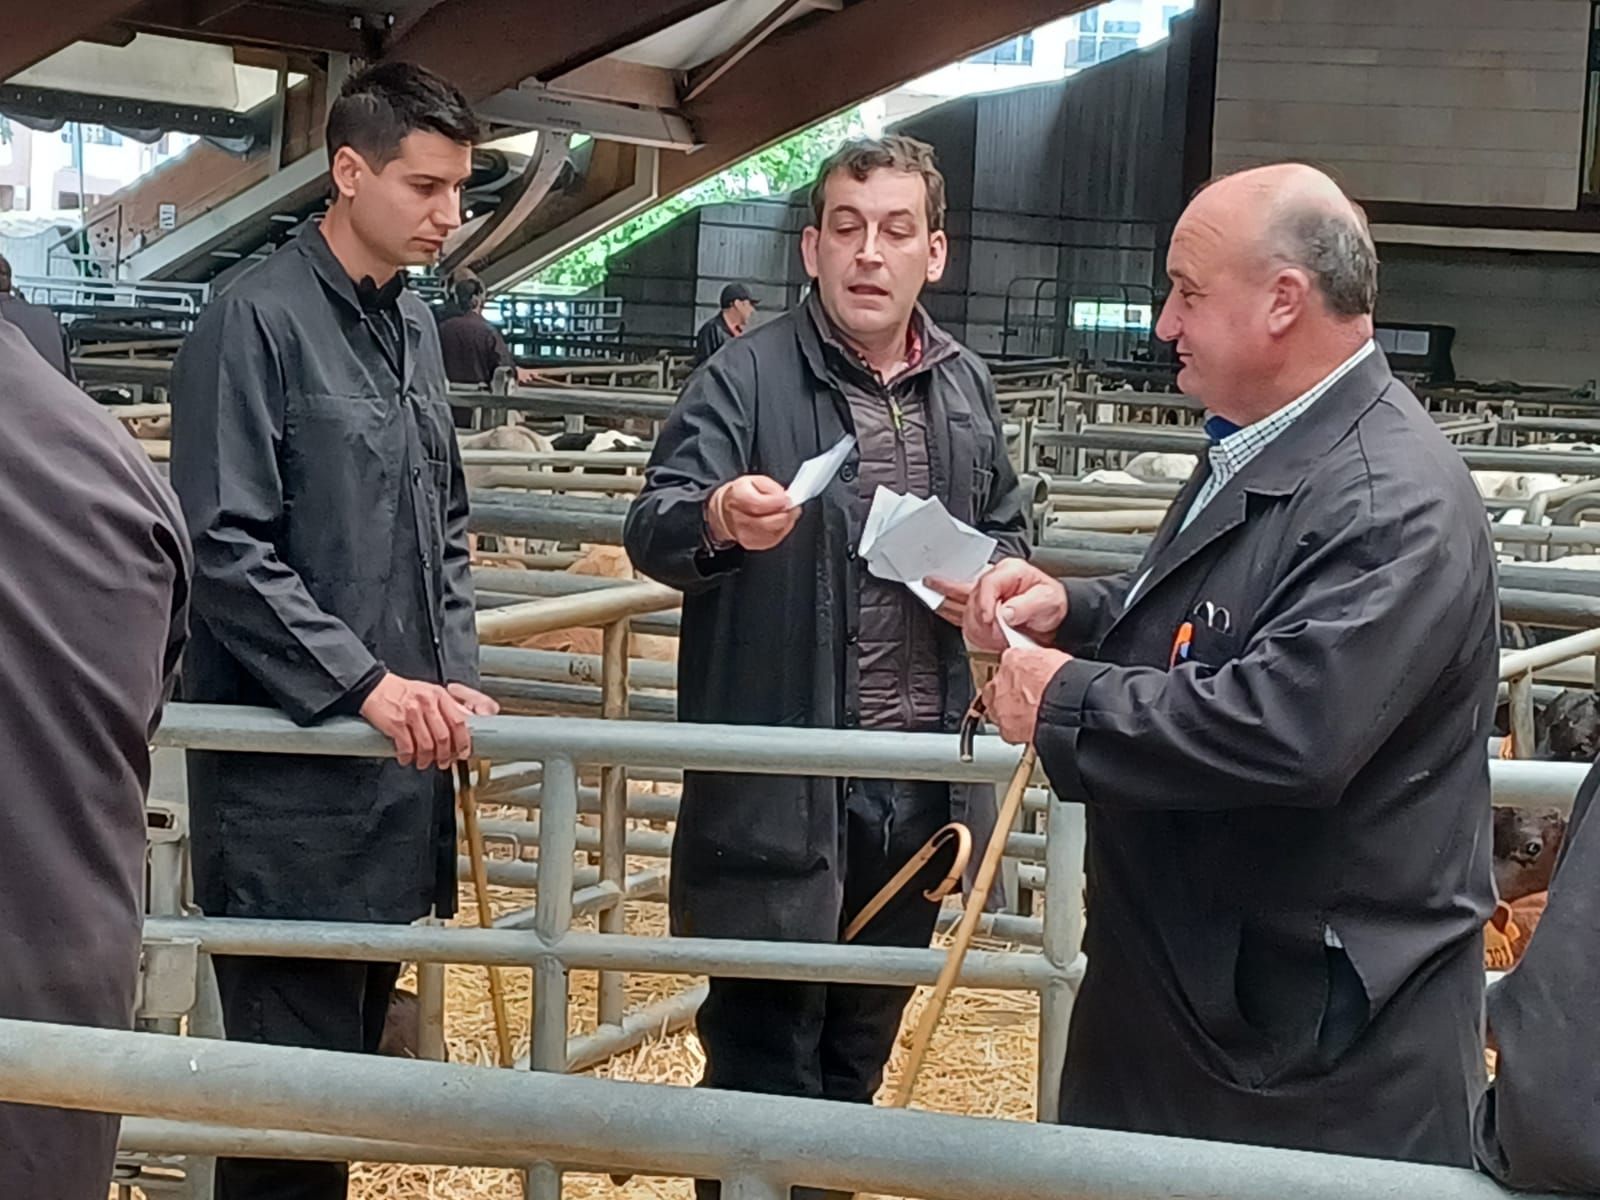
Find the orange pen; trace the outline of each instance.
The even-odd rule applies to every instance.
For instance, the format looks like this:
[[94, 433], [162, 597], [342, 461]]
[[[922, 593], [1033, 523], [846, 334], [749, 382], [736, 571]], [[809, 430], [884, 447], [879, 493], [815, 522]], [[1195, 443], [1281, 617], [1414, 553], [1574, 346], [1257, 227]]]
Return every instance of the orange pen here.
[[1169, 664], [1169, 669], [1176, 666], [1179, 662], [1187, 659], [1194, 633], [1194, 627], [1191, 621], [1185, 621], [1179, 628], [1174, 639]]

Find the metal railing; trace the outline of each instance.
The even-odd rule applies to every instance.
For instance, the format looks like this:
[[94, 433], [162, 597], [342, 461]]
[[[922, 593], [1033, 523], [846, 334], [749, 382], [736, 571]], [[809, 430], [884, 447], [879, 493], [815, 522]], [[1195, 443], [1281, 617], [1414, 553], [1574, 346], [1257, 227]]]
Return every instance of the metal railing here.
[[[1203, 1196], [1247, 1200], [1505, 1200], [1507, 1193], [1486, 1178], [1466, 1170], [1105, 1131], [832, 1104], [827, 1102], [386, 1060], [318, 1051], [221, 1043], [0, 1020], [0, 1098], [88, 1109], [108, 1108], [142, 1118], [125, 1122], [124, 1147], [179, 1147], [196, 1154], [284, 1154], [286, 1147], [299, 1157], [526, 1167], [541, 1160], [577, 1169], [720, 1177], [725, 1200], [788, 1200], [790, 1184], [939, 1200], [1029, 1200], [1065, 1196], [1131, 1200]], [[532, 1179], [549, 1179], [554, 1169], [533, 1167]]]
[[[791, 1183], [937, 1198], [1072, 1194], [1381, 1197], [1499, 1197], [1499, 1190], [1469, 1173], [1135, 1136], [828, 1106], [821, 1102], [713, 1093], [336, 1056], [332, 1054], [0, 1022], [0, 1099], [116, 1110], [166, 1123], [129, 1123], [124, 1149], [524, 1166], [534, 1198], [558, 1198], [563, 1169], [655, 1171], [726, 1179], [729, 1196], [779, 1197]], [[568, 972], [590, 970], [900, 984], [933, 983], [943, 962], [938, 950], [582, 933], [571, 929], [578, 888], [578, 765], [985, 782], [1006, 779], [1019, 753], [992, 738], [979, 739], [973, 763], [961, 763], [954, 736], [500, 717], [474, 722], [475, 754], [501, 762], [539, 762], [539, 898], [516, 928], [452, 928], [180, 917], [150, 917], [145, 935], [151, 945], [181, 942], [204, 952], [509, 966], [534, 971], [532, 1068], [554, 1075], [593, 1062], [663, 1023], [660, 1011], [630, 1014], [586, 1037], [568, 1038]], [[962, 985], [1040, 993], [1040, 1118], [1053, 1117], [1080, 959], [1083, 809], [1045, 797], [1043, 905], [1041, 952], [973, 952], [962, 971]], [[292, 754], [383, 755], [389, 748], [381, 735], [353, 719], [307, 730], [270, 711], [173, 705], [158, 735], [159, 746]], [[1490, 766], [1498, 803], [1569, 803], [1585, 768], [1567, 763], [1494, 763]], [[691, 992], [669, 1001], [681, 1023], [699, 999]], [[620, 895], [592, 896], [598, 907], [619, 907]]]

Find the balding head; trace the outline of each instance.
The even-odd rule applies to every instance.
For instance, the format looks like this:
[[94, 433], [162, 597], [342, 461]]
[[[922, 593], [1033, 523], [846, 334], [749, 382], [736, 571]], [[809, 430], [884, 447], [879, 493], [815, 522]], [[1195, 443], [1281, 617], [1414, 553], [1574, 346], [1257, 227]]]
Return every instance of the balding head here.
[[1179, 385], [1224, 415], [1247, 424], [1287, 403], [1306, 388], [1283, 393], [1307, 378], [1312, 386], [1371, 337], [1377, 286], [1377, 257], [1363, 214], [1327, 175], [1304, 164], [1278, 164], [1223, 177], [1197, 194], [1174, 231], [1168, 265], [1174, 288], [1157, 329], [1158, 337], [1175, 342], [1182, 362]]

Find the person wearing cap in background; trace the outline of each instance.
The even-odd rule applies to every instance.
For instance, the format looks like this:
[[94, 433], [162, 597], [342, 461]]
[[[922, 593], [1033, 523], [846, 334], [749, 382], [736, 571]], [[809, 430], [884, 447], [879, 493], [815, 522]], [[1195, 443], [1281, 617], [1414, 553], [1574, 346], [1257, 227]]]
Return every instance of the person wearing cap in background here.
[[733, 283], [724, 287], [720, 299], [720, 311], [701, 327], [696, 336], [694, 365], [698, 367], [705, 362], [722, 346], [744, 332], [759, 304], [743, 284]]

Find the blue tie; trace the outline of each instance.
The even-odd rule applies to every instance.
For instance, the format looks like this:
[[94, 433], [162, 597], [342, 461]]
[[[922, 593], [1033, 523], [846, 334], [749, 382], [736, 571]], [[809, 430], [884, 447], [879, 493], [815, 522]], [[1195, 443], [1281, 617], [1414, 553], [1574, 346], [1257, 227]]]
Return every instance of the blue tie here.
[[1213, 444], [1219, 443], [1231, 435], [1238, 432], [1242, 427], [1222, 417], [1213, 415], [1206, 418], [1204, 428]]

